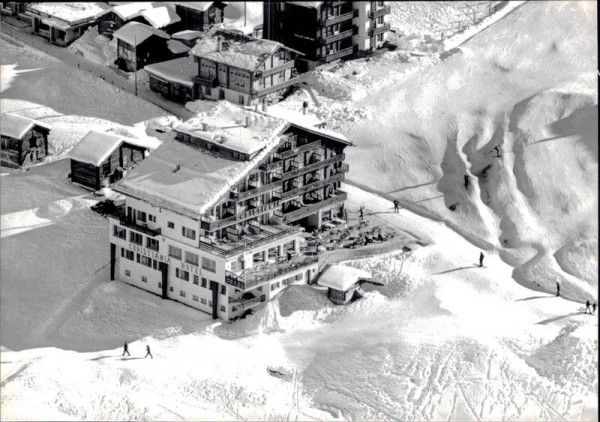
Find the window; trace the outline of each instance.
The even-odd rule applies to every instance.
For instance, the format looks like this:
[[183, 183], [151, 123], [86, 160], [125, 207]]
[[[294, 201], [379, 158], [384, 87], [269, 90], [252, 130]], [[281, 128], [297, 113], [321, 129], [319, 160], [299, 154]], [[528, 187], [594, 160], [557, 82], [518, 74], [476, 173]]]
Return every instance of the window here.
[[141, 277], [141, 281], [145, 283], [149, 282], [148, 281], [147, 276], [142, 275]]
[[143, 237], [142, 235], [133, 231], [130, 231], [130, 242], [134, 243], [141, 246], [142, 245]]
[[182, 255], [182, 251], [180, 248], [170, 245], [169, 246], [169, 256], [177, 259], [181, 260]]
[[206, 299], [202, 298], [201, 301], [202, 304], [206, 305], [207, 303]]
[[120, 227], [115, 225], [114, 227], [113, 234], [114, 236], [124, 240], [126, 239], [126, 229]]
[[298, 273], [295, 277], [295, 280], [300, 281], [298, 280], [302, 280], [303, 276], [301, 273], [299, 275]]
[[162, 282], [158, 282], [158, 288], [162, 288]]
[[239, 95], [239, 103], [240, 105], [244, 105], [244, 97], [243, 95]]
[[146, 213], [138, 210], [137, 213], [137, 220], [139, 220], [141, 222], [146, 222]]
[[207, 288], [207, 280], [206, 278], [202, 278], [202, 283], [201, 287], [206, 288]]
[[172, 286], [170, 286], [169, 289], [170, 292], [173, 292], [174, 290]]
[[220, 312], [226, 312], [226, 310], [225, 306], [221, 305], [220, 308]]
[[220, 290], [220, 294], [225, 295], [226, 295], [226, 286], [222, 285], [219, 287], [221, 287]]
[[197, 295], [193, 295], [192, 297], [193, 301], [198, 302], [199, 300], [198, 296]]
[[202, 268], [212, 272], [216, 272], [216, 262], [213, 260], [203, 257], [202, 258]]
[[185, 262], [189, 263], [193, 265], [198, 266], [199, 264], [199, 259], [198, 255], [190, 252], [185, 251]]
[[180, 290], [180, 297], [184, 297], [185, 299], [186, 295], [186, 292], [182, 290]]
[[148, 219], [151, 223], [152, 222], [156, 223], [156, 217], [154, 215], [150, 214], [148, 214]]
[[274, 290], [279, 288], [280, 286], [280, 282], [276, 282], [271, 285], [271, 291], [275, 291]]
[[134, 252], [129, 250], [126, 250], [125, 253], [125, 258], [132, 261], [134, 260]]
[[158, 240], [147, 237], [146, 247], [149, 249], [151, 249], [157, 251], [159, 250], [159, 242]]
[[185, 227], [182, 227], [182, 236], [195, 240], [196, 238], [196, 231]]
[[235, 159], [240, 159], [240, 155], [239, 152], [235, 151], [232, 152], [232, 157]]
[[198, 275], [194, 275], [193, 278], [193, 283], [194, 285], [198, 285], [199, 283], [199, 277]]
[[173, 229], [175, 228], [175, 224], [174, 223], [169, 221], [168, 223], [167, 221], [167, 225], [169, 229]]
[[148, 257], [144, 256], [142, 256], [141, 259], [141, 264], [146, 266], [148, 267], [152, 267], [152, 259]]
[[262, 252], [256, 253], [253, 256], [253, 261], [254, 263], [263, 262], [265, 261], [265, 254], [263, 250]]
[[261, 286], [256, 289], [261, 292], [263, 291], [263, 286]]
[[125, 272], [125, 276], [130, 277], [131, 275], [130, 270], [127, 270], [126, 268]]
[[382, 32], [381, 34], [377, 34], [377, 41], [381, 42], [382, 40], [383, 42], [383, 35], [384, 35]]
[[377, 18], [377, 24], [379, 25], [384, 23], [384, 18], [385, 17], [381, 16]]
[[278, 256], [278, 247], [273, 247], [275, 248], [270, 248], [268, 251], [268, 258], [271, 259], [276, 259]]
[[176, 268], [176, 277], [186, 281], [189, 281], [189, 272], [187, 271], [182, 270], [178, 268]]
[[136, 253], [136, 262], [139, 263], [140, 263], [140, 254], [138, 253]]
[[159, 267], [158, 261], [154, 260], [152, 262], [152, 266], [154, 270], [158, 270], [158, 265]]
[[208, 302], [208, 306], [212, 306], [212, 301], [209, 300]]

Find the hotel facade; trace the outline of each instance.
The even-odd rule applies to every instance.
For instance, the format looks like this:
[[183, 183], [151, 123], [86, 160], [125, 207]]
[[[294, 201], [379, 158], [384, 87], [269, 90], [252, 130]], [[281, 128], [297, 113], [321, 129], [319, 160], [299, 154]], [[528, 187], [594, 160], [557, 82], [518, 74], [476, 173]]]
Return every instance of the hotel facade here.
[[343, 136], [316, 126], [304, 116], [278, 116], [271, 112], [254, 111], [222, 101], [211, 111], [200, 114], [176, 128], [177, 140], [165, 142], [115, 186], [114, 190], [126, 195], [126, 203], [110, 216], [111, 262], [111, 277], [211, 314], [214, 319], [233, 320], [273, 297], [290, 285], [309, 283], [318, 273], [317, 255], [302, 254], [303, 232], [344, 217], [345, 194], [339, 188], [349, 167], [344, 162], [344, 148], [350, 144]]

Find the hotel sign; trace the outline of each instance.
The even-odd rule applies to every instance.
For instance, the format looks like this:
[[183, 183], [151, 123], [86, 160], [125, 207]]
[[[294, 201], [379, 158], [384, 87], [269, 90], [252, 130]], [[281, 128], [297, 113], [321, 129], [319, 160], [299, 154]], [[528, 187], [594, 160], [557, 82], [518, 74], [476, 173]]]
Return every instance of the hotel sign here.
[[143, 256], [149, 257], [161, 262], [168, 263], [166, 264], [171, 264], [171, 261], [169, 257], [152, 250], [147, 249], [141, 246], [137, 245], [133, 243], [129, 243], [129, 249], [136, 252], [141, 254]]

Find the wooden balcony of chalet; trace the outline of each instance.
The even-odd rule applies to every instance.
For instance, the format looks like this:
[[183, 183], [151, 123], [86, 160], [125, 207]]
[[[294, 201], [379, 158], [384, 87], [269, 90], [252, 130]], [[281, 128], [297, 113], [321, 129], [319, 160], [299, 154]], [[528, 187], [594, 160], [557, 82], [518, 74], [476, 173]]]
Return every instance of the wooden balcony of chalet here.
[[247, 290], [259, 286], [276, 278], [313, 265], [318, 262], [318, 256], [314, 255], [297, 255], [290, 258], [284, 257], [280, 257], [273, 262], [266, 261], [260, 264], [256, 264], [251, 268], [237, 272], [226, 271], [226, 283], [242, 290]]

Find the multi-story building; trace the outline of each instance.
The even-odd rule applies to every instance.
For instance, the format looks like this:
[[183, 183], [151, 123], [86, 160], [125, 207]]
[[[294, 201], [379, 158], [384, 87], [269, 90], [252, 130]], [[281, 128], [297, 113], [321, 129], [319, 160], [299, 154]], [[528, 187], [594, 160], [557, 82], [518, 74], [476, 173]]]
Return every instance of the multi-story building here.
[[126, 196], [125, 204], [110, 218], [111, 262], [111, 277], [211, 314], [215, 318], [230, 320], [242, 315], [262, 302], [269, 300], [291, 284], [307, 283], [317, 275], [317, 256], [301, 254], [302, 228], [319, 227], [323, 221], [342, 217], [346, 194], [339, 189], [348, 167], [344, 162], [344, 148], [350, 144], [342, 135], [315, 126], [301, 117], [280, 118], [266, 112], [251, 110], [222, 101], [211, 110], [200, 114], [176, 128], [178, 140], [165, 142], [112, 188]]
[[319, 1], [264, 2], [263, 18], [263, 38], [280, 42], [303, 53], [304, 57], [298, 59], [298, 71], [303, 72], [341, 59], [350, 58], [358, 52], [366, 52], [383, 46], [391, 24], [385, 22], [385, 15], [390, 14], [390, 6], [383, 1]]
[[211, 31], [204, 37], [198, 40], [191, 52], [198, 66], [198, 74], [194, 79], [201, 97], [217, 100], [223, 99], [237, 104], [246, 105], [254, 104], [271, 95], [283, 94], [298, 82], [295, 66], [295, 59], [300, 53], [277, 42], [255, 38], [229, 30], [220, 29]]

